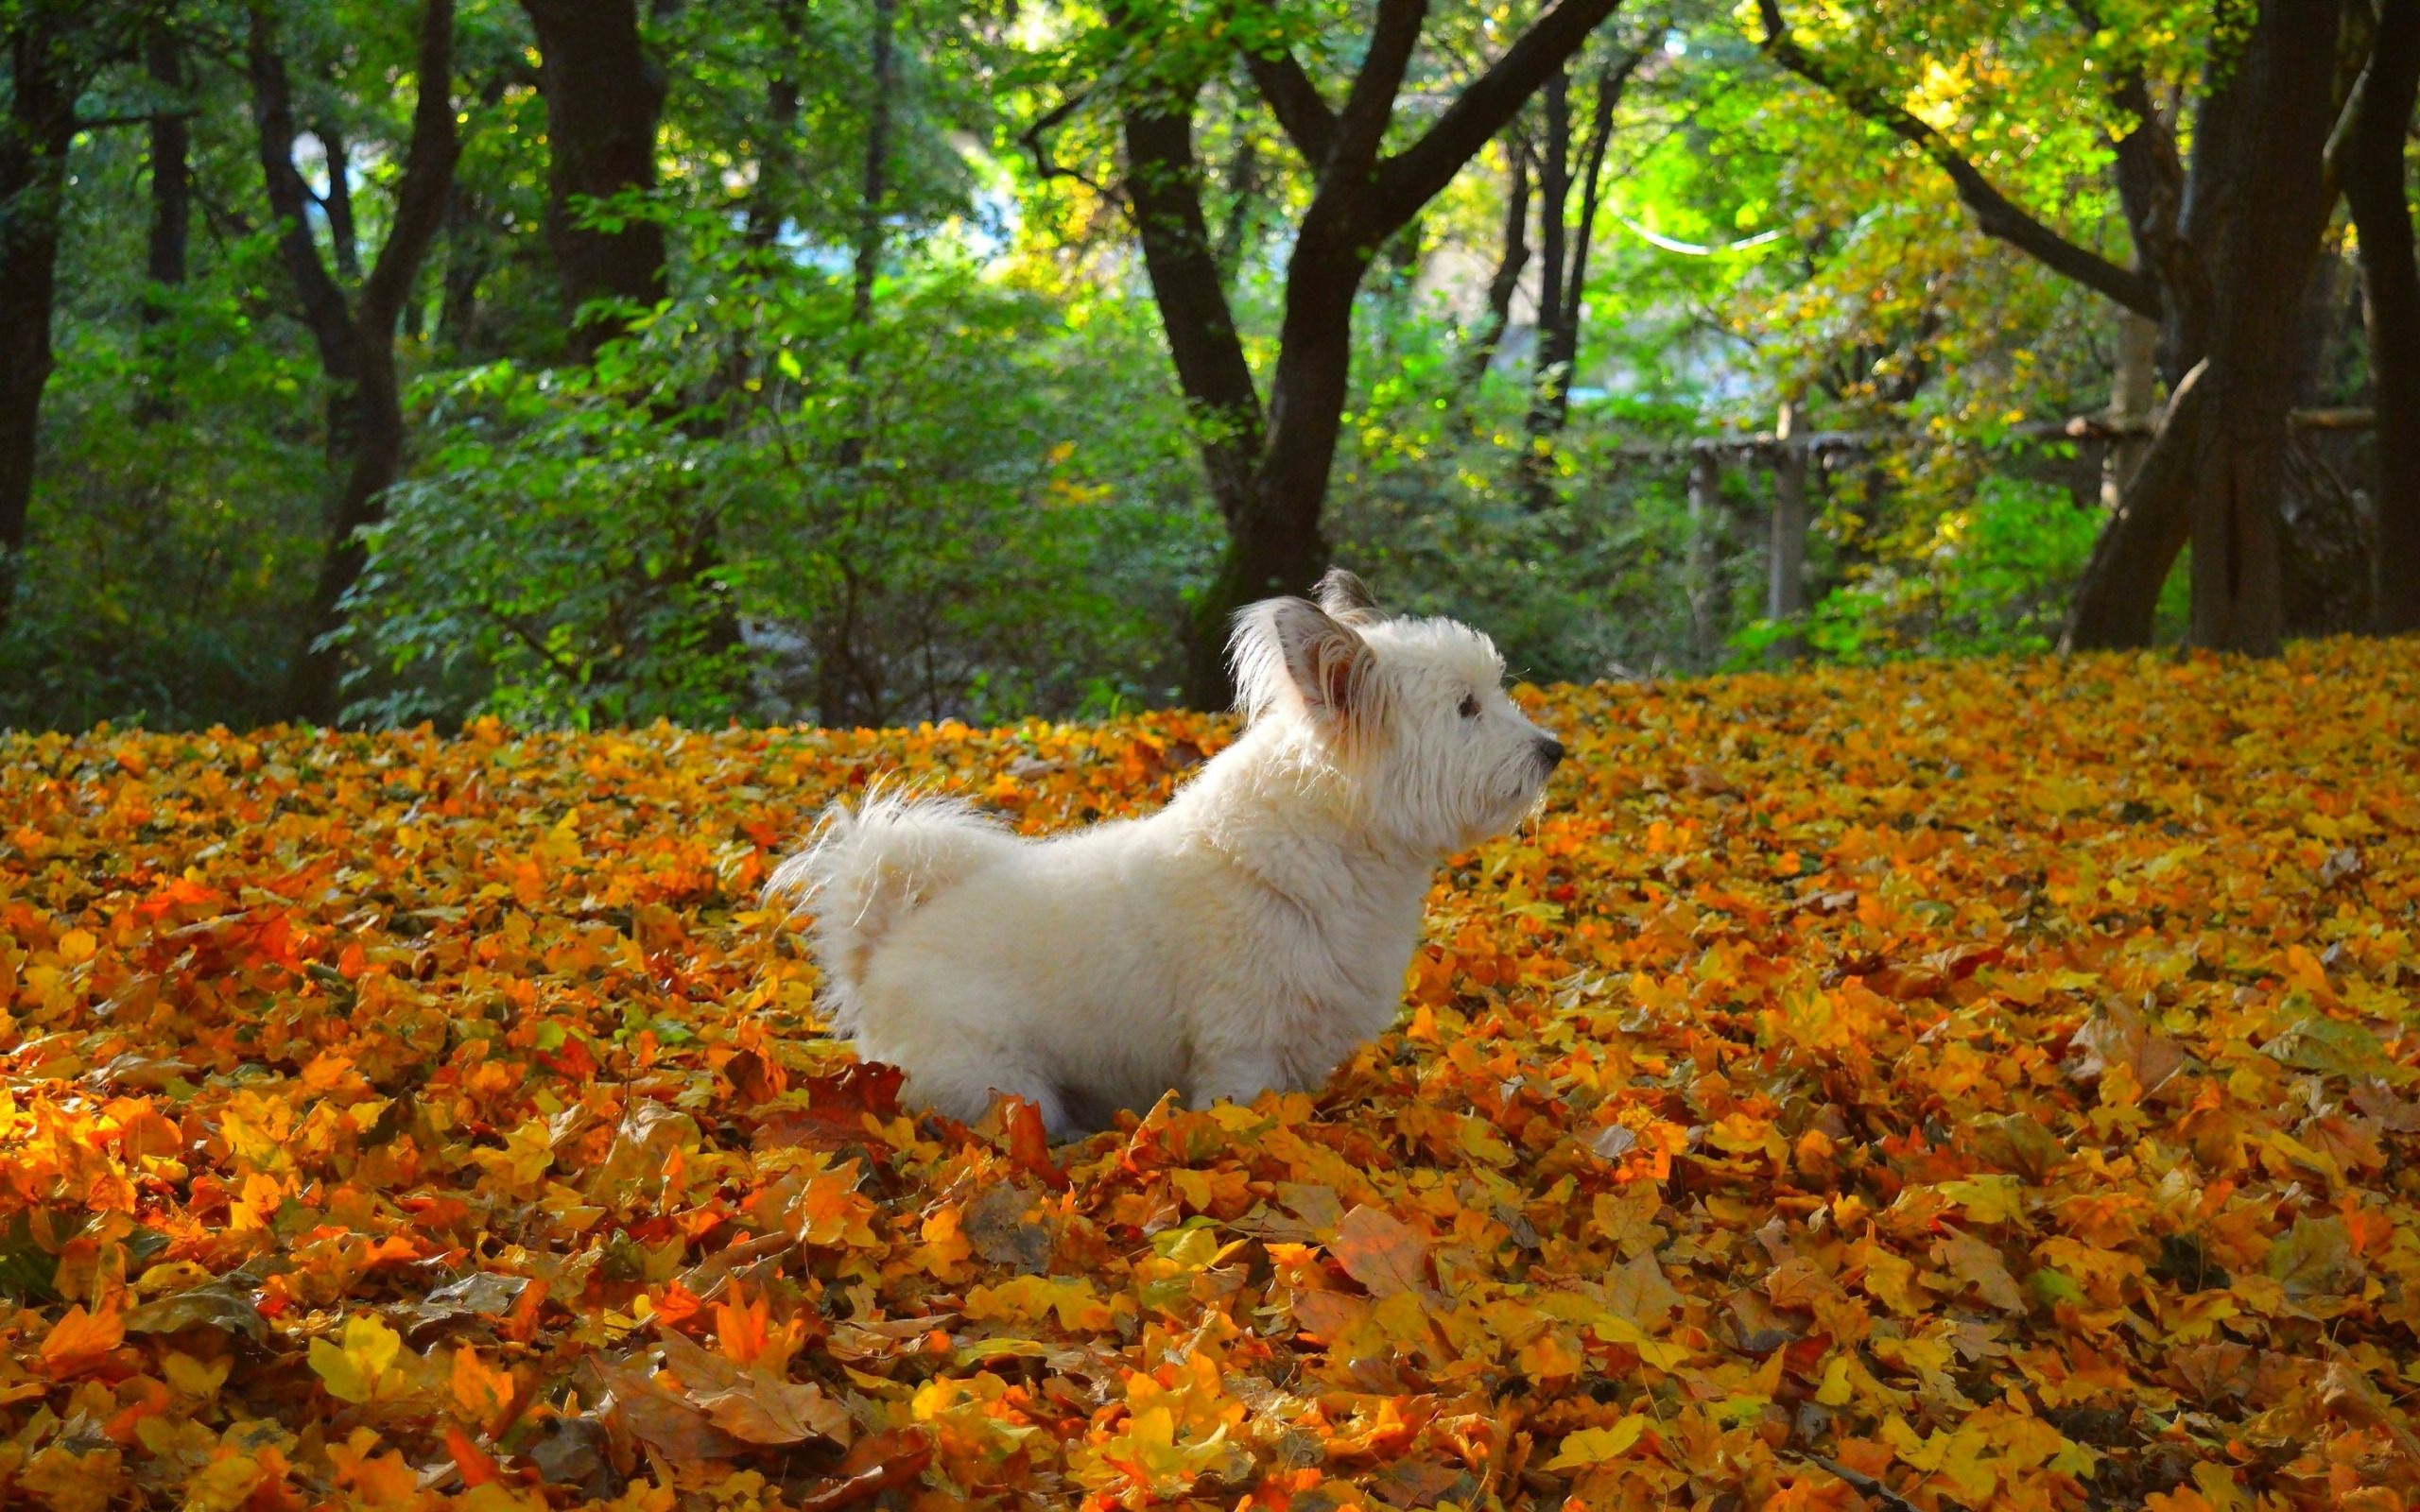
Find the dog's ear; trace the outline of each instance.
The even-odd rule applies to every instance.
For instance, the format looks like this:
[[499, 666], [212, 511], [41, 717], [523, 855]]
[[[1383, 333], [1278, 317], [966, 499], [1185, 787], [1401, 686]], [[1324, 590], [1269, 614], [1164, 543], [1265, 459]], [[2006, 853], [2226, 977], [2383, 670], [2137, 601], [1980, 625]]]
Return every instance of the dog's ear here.
[[1355, 574], [1342, 568], [1330, 568], [1315, 586], [1314, 595], [1320, 608], [1331, 618], [1348, 626], [1374, 623], [1385, 617], [1366, 584]]
[[1365, 723], [1371, 713], [1375, 658], [1359, 634], [1315, 605], [1298, 598], [1282, 598], [1252, 606], [1238, 618], [1233, 650], [1239, 702], [1249, 719], [1257, 719], [1277, 703], [1281, 685], [1290, 686], [1312, 716], [1341, 730]]
[[1272, 621], [1287, 673], [1309, 710], [1340, 723], [1351, 723], [1366, 697], [1366, 689], [1374, 660], [1364, 640], [1350, 627], [1318, 607], [1297, 598], [1278, 603]]

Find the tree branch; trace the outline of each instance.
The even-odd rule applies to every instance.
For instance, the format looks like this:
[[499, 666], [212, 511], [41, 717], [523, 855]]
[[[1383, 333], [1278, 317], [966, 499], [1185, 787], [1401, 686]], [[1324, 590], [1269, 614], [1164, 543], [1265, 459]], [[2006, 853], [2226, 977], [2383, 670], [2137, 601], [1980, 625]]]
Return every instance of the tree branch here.
[[1467, 87], [1416, 143], [1378, 164], [1378, 213], [1388, 233], [1405, 222], [1453, 178], [1512, 117], [1549, 75], [1582, 45], [1590, 32], [1617, 9], [1622, 0], [1559, 0], [1555, 7], [1531, 26], [1479, 78]]
[[174, 110], [116, 114], [95, 117], [78, 117], [73, 124], [73, 129], [78, 132], [95, 131], [130, 126], [148, 125], [160, 120], [193, 118], [201, 113], [198, 108], [189, 107]]
[[1852, 112], [1918, 147], [1948, 175], [1981, 232], [2020, 249], [2061, 275], [2100, 293], [2125, 307], [2156, 321], [2162, 315], [2159, 285], [2144, 272], [2122, 268], [2088, 249], [2072, 243], [2006, 198], [1940, 132], [1892, 100], [1882, 90], [1858, 81], [1825, 66], [1791, 41], [1777, 0], [1757, 0], [1765, 34], [1760, 46], [1776, 64], [1826, 91]]
[[1425, 18], [1426, 0], [1379, 0], [1375, 22], [1364, 60], [1339, 115], [1329, 163], [1356, 175], [1375, 160]]
[[290, 86], [285, 61], [277, 46], [274, 15], [267, 0], [254, 0], [250, 9], [246, 54], [251, 86], [258, 155], [265, 176], [267, 195], [279, 228], [279, 242], [302, 304], [304, 321], [313, 333], [326, 373], [337, 381], [350, 381], [355, 373], [354, 329], [345, 297], [323, 264], [305, 214], [311, 192], [291, 160], [295, 130]]
[[1599, 76], [1589, 140], [1583, 151], [1585, 163], [1580, 220], [1572, 241], [1563, 321], [1564, 329], [1576, 336], [1587, 263], [1599, 203], [1601, 173], [1611, 135], [1613, 117], [1629, 82], [1648, 54], [1640, 47], [1607, 64]]
[[[2165, 272], [2175, 256], [2176, 223], [2182, 201], [2186, 173], [2174, 133], [2158, 109], [2138, 61], [2111, 69], [2107, 98], [2122, 117], [2132, 117], [2135, 127], [2110, 139], [2115, 158], [2114, 177], [2139, 264]], [[2069, 8], [2085, 32], [2098, 34], [2107, 27], [2094, 0], [2069, 0]]]
[[392, 225], [361, 293], [361, 326], [381, 336], [389, 332], [441, 221], [459, 147], [450, 93], [454, 0], [426, 0], [418, 52], [418, 94], [402, 180], [397, 191]]
[[1245, 61], [1257, 91], [1309, 169], [1316, 175], [1325, 163], [1336, 139], [1337, 119], [1316, 86], [1289, 51], [1281, 51], [1270, 56], [1248, 52]]

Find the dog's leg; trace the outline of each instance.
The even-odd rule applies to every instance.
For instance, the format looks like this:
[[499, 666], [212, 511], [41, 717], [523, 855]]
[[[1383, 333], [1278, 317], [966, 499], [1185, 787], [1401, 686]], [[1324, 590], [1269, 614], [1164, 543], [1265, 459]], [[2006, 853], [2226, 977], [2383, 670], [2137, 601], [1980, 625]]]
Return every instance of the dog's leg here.
[[1199, 1108], [1223, 1099], [1248, 1108], [1263, 1091], [1289, 1089], [1293, 1079], [1275, 1051], [1258, 1047], [1241, 1047], [1207, 1054], [1195, 1065], [1185, 1093], [1186, 1106]]
[[1013, 1095], [1036, 1106], [1046, 1131], [1054, 1144], [1090, 1132], [1075, 1114], [1059, 1088], [1037, 1073], [995, 1061], [968, 1064], [928, 1064], [910, 1074], [901, 1091], [902, 1102], [928, 1107], [970, 1125], [981, 1120], [998, 1094]]

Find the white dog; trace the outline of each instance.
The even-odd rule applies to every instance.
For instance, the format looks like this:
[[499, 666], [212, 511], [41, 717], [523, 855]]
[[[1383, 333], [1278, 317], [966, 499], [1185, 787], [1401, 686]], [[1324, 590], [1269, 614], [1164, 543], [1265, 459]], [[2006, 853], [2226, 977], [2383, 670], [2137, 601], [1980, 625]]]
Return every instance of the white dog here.
[[1393, 1022], [1431, 876], [1443, 858], [1512, 827], [1535, 807], [1564, 748], [1505, 696], [1502, 662], [1487, 637], [1452, 621], [1385, 618], [1355, 576], [1338, 570], [1321, 581], [1319, 605], [1291, 597], [1260, 602], [1239, 613], [1231, 650], [1247, 732], [1200, 771], [1158, 815], [1044, 840], [1022, 839], [956, 800], [891, 796], [828, 809], [812, 845], [778, 868], [769, 890], [813, 911], [824, 1008], [864, 1057], [904, 1068], [906, 1098], [967, 1122], [983, 1114], [995, 1089], [1036, 1103], [1053, 1140], [1106, 1125], [1116, 1108], [1146, 1110], [1171, 1088], [1196, 1108], [1221, 1097], [1248, 1103], [1265, 1089], [1313, 1091], [1352, 1050]]

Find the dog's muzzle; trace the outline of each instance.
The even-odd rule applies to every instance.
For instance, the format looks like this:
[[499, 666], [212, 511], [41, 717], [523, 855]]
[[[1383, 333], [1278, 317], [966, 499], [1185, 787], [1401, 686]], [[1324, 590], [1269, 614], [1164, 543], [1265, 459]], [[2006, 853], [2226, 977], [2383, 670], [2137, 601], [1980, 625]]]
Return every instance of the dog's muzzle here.
[[1550, 736], [1542, 736], [1535, 745], [1534, 749], [1544, 770], [1549, 774], [1561, 764], [1566, 753], [1565, 748], [1560, 741]]

